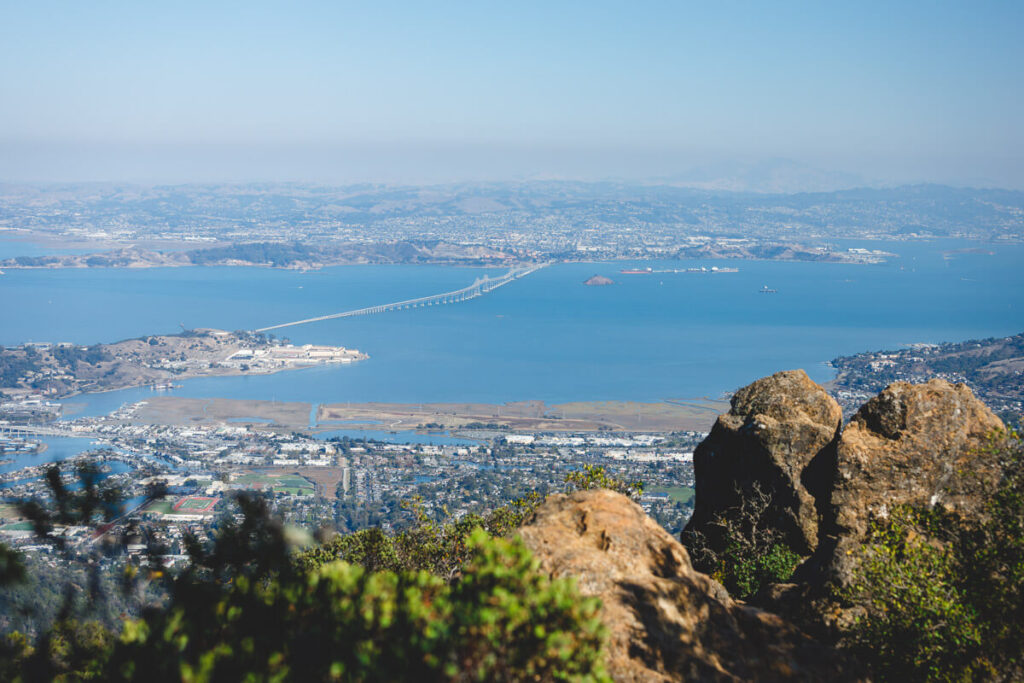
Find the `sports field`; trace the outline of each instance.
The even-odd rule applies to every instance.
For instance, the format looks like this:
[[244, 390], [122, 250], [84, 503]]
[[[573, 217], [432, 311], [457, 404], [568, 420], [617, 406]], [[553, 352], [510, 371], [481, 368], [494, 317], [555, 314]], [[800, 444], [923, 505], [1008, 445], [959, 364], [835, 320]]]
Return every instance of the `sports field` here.
[[181, 498], [178, 502], [174, 504], [173, 509], [175, 512], [186, 513], [200, 513], [211, 512], [219, 499], [211, 497], [191, 496]]
[[694, 497], [694, 488], [682, 486], [678, 487], [660, 487], [656, 486], [645, 490], [645, 493], [665, 493], [672, 502], [687, 503]]
[[237, 483], [245, 485], [258, 490], [269, 490], [275, 493], [290, 495], [313, 495], [315, 488], [314, 484], [307, 479], [297, 474], [276, 474], [252, 472], [241, 475], [234, 480]]

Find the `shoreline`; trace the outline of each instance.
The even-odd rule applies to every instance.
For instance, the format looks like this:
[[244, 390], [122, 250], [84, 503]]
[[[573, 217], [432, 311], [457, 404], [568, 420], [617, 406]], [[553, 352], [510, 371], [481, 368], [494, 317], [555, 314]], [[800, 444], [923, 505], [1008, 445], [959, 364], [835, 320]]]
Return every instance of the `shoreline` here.
[[[304, 365], [298, 365], [276, 368], [262, 372], [250, 372], [231, 369], [232, 371], [221, 373], [185, 374], [175, 377], [181, 381], [187, 381], [192, 379], [247, 376], [261, 376], [277, 374], [283, 372], [309, 369], [334, 365], [348, 365], [349, 363], [326, 362]], [[142, 382], [88, 391], [77, 391], [51, 398], [50, 400], [61, 401], [79, 396], [111, 393], [130, 389], [143, 388], [156, 384], [152, 382]], [[366, 357], [351, 362], [357, 362], [370, 359]], [[170, 390], [153, 389], [154, 393]]]
[[[26, 400], [48, 390], [47, 400], [65, 400], [88, 394], [100, 394], [149, 386], [156, 392], [176, 388], [175, 382], [209, 377], [213, 378], [272, 375], [282, 371], [348, 364], [370, 359], [368, 354], [347, 347], [306, 344], [298, 346], [271, 340], [265, 335], [254, 332], [232, 332], [202, 328], [171, 335], [149, 335], [76, 349], [73, 344], [29, 343], [18, 346], [0, 347], [0, 354], [28, 366], [10, 385], [0, 387], [15, 400]], [[43, 371], [66, 373], [60, 380], [42, 388], [32, 385], [31, 374]]]
[[[345, 261], [321, 263], [301, 263], [281, 266], [268, 263], [230, 261], [219, 263], [143, 262], [120, 265], [103, 265], [95, 266], [79, 262], [67, 264], [57, 263], [42, 265], [22, 265], [10, 262], [11, 258], [0, 260], [1, 269], [12, 271], [57, 270], [143, 270], [163, 268], [256, 268], [287, 271], [308, 272], [318, 271], [326, 268], [356, 266], [435, 266], [477, 269], [495, 269], [552, 263], [563, 264], [625, 263], [643, 261], [738, 261], [800, 263], [828, 263], [844, 265], [880, 265], [900, 256], [896, 253], [888, 252], [875, 259], [853, 258], [770, 258], [737, 254], [716, 254], [685, 256], [678, 258], [667, 258], [662, 255], [627, 257], [564, 259], [554, 261], [514, 260], [490, 263], [470, 263], [453, 261], [379, 262], [373, 261]], [[61, 254], [53, 254], [59, 258]]]

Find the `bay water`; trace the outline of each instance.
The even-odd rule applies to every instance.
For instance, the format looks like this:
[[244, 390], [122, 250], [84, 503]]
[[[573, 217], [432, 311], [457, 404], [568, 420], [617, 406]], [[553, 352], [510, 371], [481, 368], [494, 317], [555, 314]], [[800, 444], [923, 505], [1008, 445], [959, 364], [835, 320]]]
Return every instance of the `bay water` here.
[[[367, 361], [266, 375], [185, 380], [173, 395], [324, 403], [378, 401], [388, 402], [638, 400], [719, 396], [766, 374], [801, 367], [819, 382], [834, 376], [827, 362], [836, 356], [918, 342], [938, 342], [1007, 335], [1024, 331], [1024, 245], [977, 245], [961, 241], [869, 242], [859, 240], [847, 246], [887, 249], [900, 255], [882, 265], [763, 261], [695, 260], [556, 264], [469, 302], [312, 323], [278, 331], [293, 342], [349, 346], [371, 354]], [[333, 266], [309, 272], [251, 267], [119, 269], [11, 270], [0, 276], [0, 343], [8, 345], [32, 341], [95, 343], [191, 328], [247, 329], [458, 289], [485, 275], [505, 271], [442, 266]], [[70, 398], [85, 414], [99, 414], [153, 395], [147, 388]], [[737, 273], [680, 273], [622, 274], [626, 268], [676, 269], [738, 267]], [[593, 274], [610, 277], [614, 285], [592, 287], [581, 284]]]

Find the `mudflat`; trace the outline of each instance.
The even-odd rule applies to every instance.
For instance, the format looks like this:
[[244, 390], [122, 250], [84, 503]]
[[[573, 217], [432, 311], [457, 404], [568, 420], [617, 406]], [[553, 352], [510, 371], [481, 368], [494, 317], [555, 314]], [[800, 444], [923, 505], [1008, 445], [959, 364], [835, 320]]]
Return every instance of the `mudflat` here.
[[170, 396], [157, 396], [139, 404], [129, 421], [136, 424], [168, 424], [181, 425], [205, 423], [258, 423], [291, 428], [308, 428], [311, 404], [299, 402], [281, 402], [260, 400], [187, 398]]
[[511, 431], [625, 431], [654, 432], [708, 430], [719, 413], [728, 410], [728, 402], [706, 399], [651, 402], [611, 401], [574, 402], [549, 405], [542, 401], [525, 401], [500, 404], [480, 403], [351, 403], [321, 404], [316, 411], [314, 427], [310, 423], [311, 403], [236, 399], [213, 399], [158, 396], [138, 405], [128, 421], [138, 424], [250, 423], [306, 431], [320, 431], [341, 428], [377, 430], [412, 430], [507, 429]]
[[342, 403], [321, 405], [317, 412], [318, 427], [325, 427], [329, 422], [344, 423], [345, 427], [375, 429], [419, 429], [430, 428], [459, 429], [477, 426], [497, 427], [525, 431], [667, 431], [708, 430], [719, 413], [728, 409], [728, 402], [703, 399], [691, 401], [664, 401], [647, 403], [626, 401], [591, 401], [548, 405], [542, 401], [528, 401], [499, 404], [477, 403], [432, 403], [412, 404], [390, 403]]

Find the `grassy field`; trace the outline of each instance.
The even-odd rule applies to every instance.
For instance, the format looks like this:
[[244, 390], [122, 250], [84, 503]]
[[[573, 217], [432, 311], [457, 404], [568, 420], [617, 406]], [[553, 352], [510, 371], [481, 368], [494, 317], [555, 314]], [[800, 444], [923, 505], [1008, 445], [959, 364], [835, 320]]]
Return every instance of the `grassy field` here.
[[314, 484], [304, 477], [296, 474], [273, 474], [250, 472], [237, 477], [234, 481], [243, 485], [288, 495], [312, 495], [315, 489]]
[[651, 487], [644, 492], [653, 493], [663, 493], [667, 494], [670, 500], [674, 502], [686, 503], [691, 501], [694, 495], [694, 489], [688, 487], [682, 486], [680, 487]]
[[273, 475], [269, 475], [258, 473], [245, 473], [233, 479], [234, 482], [244, 485], [253, 486], [267, 486], [272, 485], [276, 479]]
[[161, 499], [154, 501], [147, 506], [144, 512], [151, 512], [163, 514], [167, 514], [173, 512], [173, 502], [166, 499]]
[[279, 493], [287, 495], [313, 495], [314, 489], [311, 487], [304, 487], [300, 488], [294, 487], [288, 487], [280, 486], [273, 489], [274, 493]]
[[0, 521], [11, 519], [20, 519], [22, 515], [15, 504], [0, 503]]
[[17, 522], [0, 526], [0, 530], [7, 531], [31, 531], [34, 529], [32, 522], [26, 521], [21, 522]]

